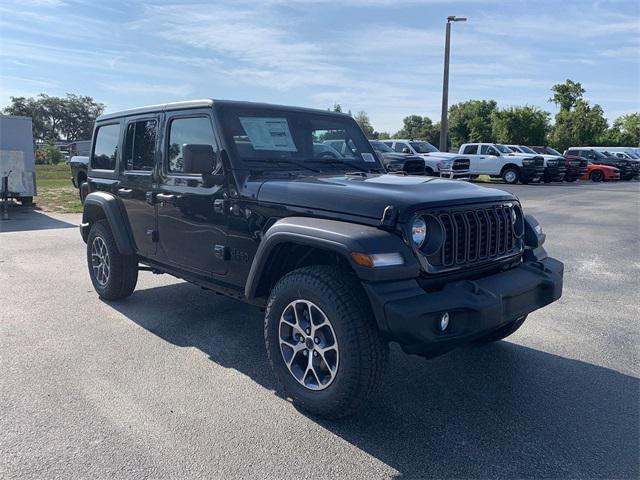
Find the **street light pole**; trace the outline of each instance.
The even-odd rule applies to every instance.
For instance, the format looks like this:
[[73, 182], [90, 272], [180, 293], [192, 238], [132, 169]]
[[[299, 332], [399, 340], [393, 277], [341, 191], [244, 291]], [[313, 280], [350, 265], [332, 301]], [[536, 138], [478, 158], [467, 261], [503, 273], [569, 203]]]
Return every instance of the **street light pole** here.
[[440, 129], [440, 142], [439, 147], [440, 151], [447, 151], [448, 118], [448, 96], [449, 74], [450, 42], [451, 22], [464, 21], [468, 20], [464, 17], [449, 16], [447, 19], [445, 41], [445, 50], [444, 67], [443, 84], [442, 107]]

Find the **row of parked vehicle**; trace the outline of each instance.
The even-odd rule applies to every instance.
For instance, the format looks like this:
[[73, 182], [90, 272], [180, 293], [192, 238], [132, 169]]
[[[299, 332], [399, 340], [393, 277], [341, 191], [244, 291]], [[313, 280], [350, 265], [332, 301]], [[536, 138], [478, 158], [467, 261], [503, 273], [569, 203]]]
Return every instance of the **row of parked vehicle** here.
[[583, 147], [571, 147], [562, 154], [549, 146], [506, 145], [491, 143], [467, 143], [460, 146], [458, 153], [442, 152], [427, 141], [402, 139], [391, 139], [380, 141], [372, 141], [372, 146], [390, 171], [402, 170], [410, 174], [422, 173], [454, 179], [465, 178], [476, 178], [481, 175], [487, 175], [493, 178], [501, 178], [508, 184], [540, 182], [574, 182], [579, 179], [595, 181], [629, 180], [638, 176], [640, 172], [640, 149], [629, 148]]

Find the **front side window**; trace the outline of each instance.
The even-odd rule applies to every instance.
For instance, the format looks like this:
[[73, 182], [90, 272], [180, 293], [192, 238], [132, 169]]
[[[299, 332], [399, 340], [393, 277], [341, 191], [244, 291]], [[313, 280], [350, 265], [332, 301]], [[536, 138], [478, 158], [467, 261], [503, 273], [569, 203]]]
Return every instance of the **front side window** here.
[[382, 142], [378, 141], [373, 141], [371, 142], [370, 142], [373, 147], [377, 152], [388, 153], [393, 153], [393, 149], [392, 149], [386, 144]]
[[169, 129], [168, 157], [167, 170], [171, 173], [184, 173], [183, 147], [187, 144], [211, 145], [215, 152], [217, 148], [210, 119], [207, 117], [203, 116], [201, 117], [179, 118], [174, 119], [170, 122]]
[[113, 124], [99, 127], [96, 133], [96, 139], [91, 162], [91, 169], [111, 170], [115, 170], [119, 140], [120, 124]]
[[402, 142], [396, 142], [394, 146], [394, 150], [399, 153], [404, 153], [405, 149], [409, 150], [408, 149], [408, 145]]
[[155, 157], [156, 135], [156, 120], [143, 120], [128, 124], [126, 132], [126, 138], [124, 150], [125, 166], [125, 170], [150, 171], [153, 169]]
[[515, 153], [510, 148], [504, 145], [498, 144], [496, 144], [495, 147], [496, 148], [501, 152], [504, 153]]

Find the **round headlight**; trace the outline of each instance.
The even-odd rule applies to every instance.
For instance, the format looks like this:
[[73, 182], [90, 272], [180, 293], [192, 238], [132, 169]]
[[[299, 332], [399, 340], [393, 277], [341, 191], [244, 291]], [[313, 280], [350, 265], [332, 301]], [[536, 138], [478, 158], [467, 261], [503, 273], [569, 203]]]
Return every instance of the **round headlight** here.
[[511, 216], [512, 224], [515, 224], [517, 220], [517, 214], [514, 208], [512, 208], [511, 211]]
[[412, 227], [412, 232], [411, 230], [413, 244], [418, 248], [421, 247], [425, 240], [426, 239], [427, 229], [426, 223], [423, 217], [417, 217], [414, 221]]

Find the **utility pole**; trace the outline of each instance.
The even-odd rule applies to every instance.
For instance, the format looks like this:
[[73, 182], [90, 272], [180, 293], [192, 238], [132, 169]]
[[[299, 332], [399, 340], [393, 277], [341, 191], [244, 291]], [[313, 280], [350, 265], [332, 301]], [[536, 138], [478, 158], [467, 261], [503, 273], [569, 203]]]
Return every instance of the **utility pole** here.
[[442, 107], [440, 129], [440, 142], [439, 147], [440, 151], [447, 151], [448, 118], [448, 96], [449, 74], [450, 42], [451, 22], [466, 21], [466, 17], [449, 16], [447, 19], [445, 41], [444, 73], [443, 78], [443, 84]]

